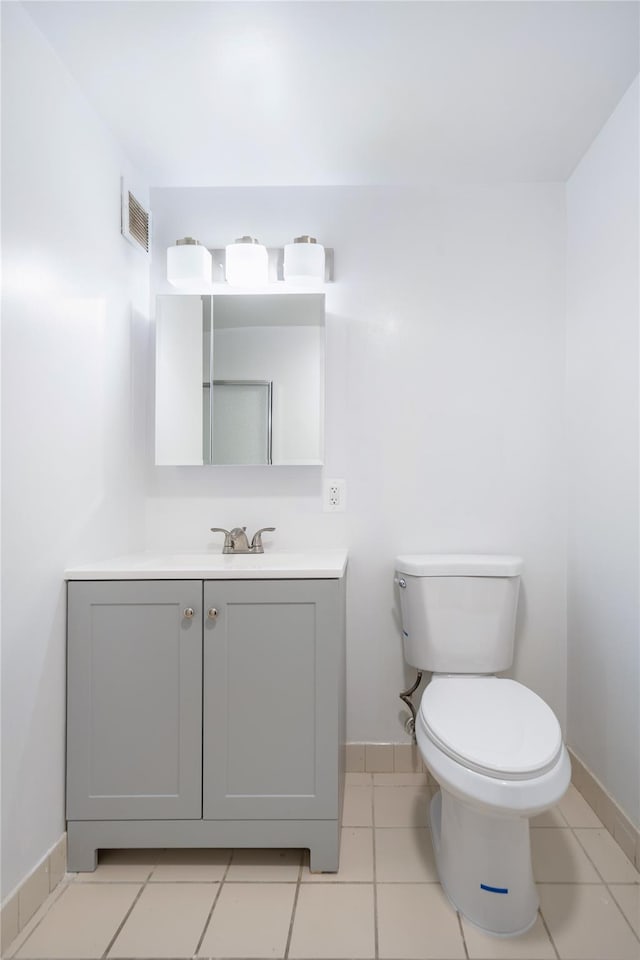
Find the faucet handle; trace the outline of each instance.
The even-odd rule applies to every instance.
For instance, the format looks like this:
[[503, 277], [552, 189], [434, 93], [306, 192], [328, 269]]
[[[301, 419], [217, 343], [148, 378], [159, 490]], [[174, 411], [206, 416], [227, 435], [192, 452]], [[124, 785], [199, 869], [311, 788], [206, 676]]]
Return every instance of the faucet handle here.
[[225, 535], [225, 539], [223, 549], [232, 549], [232, 545], [231, 532], [223, 528], [210, 528], [211, 532], [220, 532]]
[[257, 531], [252, 538], [250, 549], [256, 553], [263, 553], [264, 551], [262, 540], [262, 532], [274, 532], [276, 528], [274, 527], [265, 527]]

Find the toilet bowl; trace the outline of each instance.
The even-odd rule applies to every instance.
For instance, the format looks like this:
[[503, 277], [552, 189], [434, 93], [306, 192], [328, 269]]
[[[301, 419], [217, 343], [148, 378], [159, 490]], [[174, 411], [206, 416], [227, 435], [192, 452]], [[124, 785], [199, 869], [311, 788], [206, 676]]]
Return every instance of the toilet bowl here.
[[524, 933], [535, 923], [539, 901], [532, 873], [528, 818], [548, 810], [564, 795], [570, 780], [570, 762], [555, 715], [542, 700], [521, 684], [496, 678], [434, 677], [425, 690], [416, 722], [416, 739], [424, 761], [441, 788], [431, 802], [430, 823], [440, 883], [454, 906], [476, 926], [496, 936], [514, 936]]
[[568, 788], [572, 769], [556, 715], [540, 697], [519, 682], [494, 676], [511, 665], [521, 561], [518, 557], [417, 555], [396, 558], [396, 581], [400, 592], [405, 660], [418, 669], [434, 672], [426, 687], [415, 720], [415, 735], [424, 763], [441, 787], [430, 804], [430, 823], [437, 868], [442, 887], [456, 909], [481, 930], [496, 936], [517, 936], [535, 924], [539, 904], [531, 863], [529, 818], [547, 810], [560, 800]]

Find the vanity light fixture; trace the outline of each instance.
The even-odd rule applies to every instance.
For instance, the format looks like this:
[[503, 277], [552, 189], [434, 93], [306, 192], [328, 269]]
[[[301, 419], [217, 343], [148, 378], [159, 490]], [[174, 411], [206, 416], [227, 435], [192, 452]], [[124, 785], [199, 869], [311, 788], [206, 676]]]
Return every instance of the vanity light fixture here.
[[325, 282], [325, 250], [323, 245], [318, 243], [316, 238], [306, 235], [294, 238], [293, 243], [287, 244], [284, 249], [284, 261], [283, 274], [285, 281], [299, 286], [312, 285]]
[[167, 280], [175, 286], [184, 289], [201, 289], [203, 285], [210, 285], [212, 281], [212, 259], [209, 250], [192, 237], [186, 237], [176, 241], [175, 245], [167, 249]]
[[250, 236], [243, 236], [225, 247], [225, 275], [227, 283], [231, 286], [242, 287], [256, 287], [268, 285], [268, 255], [266, 247]]

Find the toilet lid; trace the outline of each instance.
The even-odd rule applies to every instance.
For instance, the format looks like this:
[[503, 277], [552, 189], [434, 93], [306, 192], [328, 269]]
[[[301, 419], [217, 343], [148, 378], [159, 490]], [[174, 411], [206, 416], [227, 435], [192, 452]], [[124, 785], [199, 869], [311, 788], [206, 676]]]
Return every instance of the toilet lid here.
[[532, 691], [515, 681], [493, 677], [447, 677], [433, 677], [423, 695], [420, 710], [425, 729], [430, 739], [445, 753], [465, 766], [487, 775], [503, 779], [528, 779], [542, 774], [554, 765], [562, 749], [562, 736], [558, 721], [550, 707]]

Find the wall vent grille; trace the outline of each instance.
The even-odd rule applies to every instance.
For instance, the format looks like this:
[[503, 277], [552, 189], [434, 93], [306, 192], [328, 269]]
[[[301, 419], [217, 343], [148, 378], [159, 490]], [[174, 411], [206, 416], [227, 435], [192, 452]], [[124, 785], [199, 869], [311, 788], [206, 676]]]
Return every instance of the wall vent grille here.
[[151, 237], [151, 215], [136, 198], [127, 186], [126, 182], [122, 179], [121, 188], [121, 233], [133, 245], [149, 254]]

